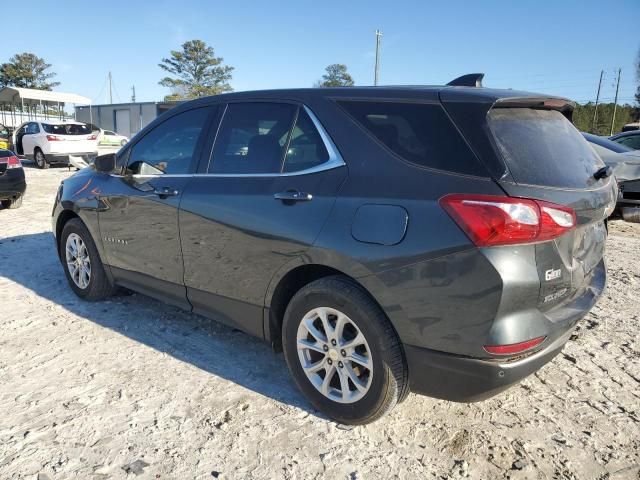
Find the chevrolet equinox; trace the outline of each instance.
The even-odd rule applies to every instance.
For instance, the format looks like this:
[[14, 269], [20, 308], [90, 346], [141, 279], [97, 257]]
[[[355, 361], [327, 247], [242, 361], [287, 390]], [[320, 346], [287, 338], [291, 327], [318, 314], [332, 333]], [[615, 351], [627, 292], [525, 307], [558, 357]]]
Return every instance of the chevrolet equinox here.
[[618, 196], [611, 172], [571, 123], [573, 103], [561, 98], [523, 92], [482, 88], [471, 74], [444, 86], [323, 88], [233, 93], [199, 99], [179, 105], [152, 122], [115, 155], [106, 155], [60, 184], [52, 218], [57, 250], [71, 289], [84, 300], [103, 300], [121, 286], [211, 318], [261, 338], [282, 350], [295, 383], [316, 409], [344, 424], [364, 424], [378, 419], [412, 392], [452, 401], [471, 402], [489, 398], [542, 367], [559, 353], [578, 321], [592, 308], [605, 287], [604, 249], [607, 234], [605, 221]]

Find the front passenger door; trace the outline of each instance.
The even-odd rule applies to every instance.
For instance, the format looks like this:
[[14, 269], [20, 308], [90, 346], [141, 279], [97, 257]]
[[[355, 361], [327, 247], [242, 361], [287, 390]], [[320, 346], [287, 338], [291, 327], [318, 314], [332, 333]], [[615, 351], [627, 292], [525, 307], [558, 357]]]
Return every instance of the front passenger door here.
[[178, 226], [178, 208], [185, 188], [195, 170], [201, 151], [212, 109], [207, 106], [182, 112], [170, 117], [148, 132], [128, 150], [128, 159], [121, 175], [112, 175], [104, 183], [100, 196], [102, 207], [99, 212], [99, 225], [107, 261], [118, 283], [162, 300], [189, 309], [190, 305], [187, 300], [183, 280], [183, 265]]
[[26, 126], [26, 130], [24, 135], [22, 138], [22, 143], [24, 155], [28, 158], [33, 158], [35, 146], [35, 141], [34, 135], [39, 132], [39, 128], [38, 128], [36, 123], [31, 122]]

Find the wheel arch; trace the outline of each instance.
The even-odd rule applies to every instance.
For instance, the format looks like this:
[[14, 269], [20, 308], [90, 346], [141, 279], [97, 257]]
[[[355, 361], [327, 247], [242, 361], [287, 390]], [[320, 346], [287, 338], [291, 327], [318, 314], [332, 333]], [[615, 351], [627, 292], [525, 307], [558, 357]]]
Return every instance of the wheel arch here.
[[318, 263], [311, 263], [293, 266], [276, 281], [272, 282], [273, 286], [265, 303], [265, 321], [264, 329], [265, 337], [271, 344], [273, 349], [278, 352], [282, 351], [282, 326], [286, 309], [294, 295], [302, 288], [312, 282], [325, 277], [337, 275], [344, 277], [362, 289], [381, 310], [385, 315], [397, 334], [398, 333], [387, 313], [374, 294], [358, 279], [346, 272], [331, 266]]
[[62, 211], [59, 215], [56, 221], [56, 228], [55, 233], [56, 243], [56, 247], [59, 258], [61, 254], [60, 244], [61, 235], [65, 225], [68, 221], [74, 218], [80, 218], [78, 214], [71, 210], [66, 209]]

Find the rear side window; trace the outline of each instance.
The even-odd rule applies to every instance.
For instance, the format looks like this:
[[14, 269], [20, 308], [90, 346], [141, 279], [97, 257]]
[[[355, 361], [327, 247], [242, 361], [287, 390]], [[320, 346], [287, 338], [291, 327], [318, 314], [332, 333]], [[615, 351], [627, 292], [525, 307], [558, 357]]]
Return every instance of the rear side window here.
[[631, 150], [640, 150], [640, 133], [639, 135], [627, 136], [616, 139], [615, 141]]
[[619, 143], [614, 142], [606, 138], [595, 135], [582, 132], [582, 136], [589, 142], [593, 144], [599, 145], [599, 146], [616, 153], [621, 153], [630, 151], [631, 149]]
[[487, 175], [475, 156], [470, 150], [440, 105], [436, 104], [403, 103], [397, 102], [346, 101], [338, 102], [351, 116], [380, 142], [397, 155], [409, 162], [425, 167], [458, 173], [483, 176]]
[[91, 129], [83, 124], [63, 124], [55, 125], [44, 123], [41, 124], [45, 132], [49, 134], [60, 135], [91, 135]]
[[321, 137], [313, 122], [304, 109], [300, 108], [295, 126], [292, 131], [286, 155], [283, 172], [293, 172], [300, 171], [315, 167], [329, 160], [329, 154]]
[[276, 173], [281, 171], [286, 147], [292, 127], [297, 109], [295, 105], [280, 103], [258, 102], [254, 103], [236, 103], [228, 105], [218, 132], [213, 151], [213, 157], [209, 169], [210, 173], [227, 174]]
[[559, 112], [551, 110], [537, 110], [526, 108], [493, 108], [488, 115], [488, 122], [499, 150], [516, 183], [565, 188], [583, 188], [593, 183], [593, 174], [604, 165], [602, 161], [592, 148], [566, 117]]

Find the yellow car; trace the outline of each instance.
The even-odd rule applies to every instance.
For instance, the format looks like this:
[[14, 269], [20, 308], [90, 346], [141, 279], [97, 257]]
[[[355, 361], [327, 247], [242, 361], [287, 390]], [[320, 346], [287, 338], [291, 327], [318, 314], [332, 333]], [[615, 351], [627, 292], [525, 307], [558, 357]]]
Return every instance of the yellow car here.
[[8, 129], [2, 124], [0, 124], [0, 149], [2, 149], [9, 150], [10, 142], [10, 138], [11, 136]]

